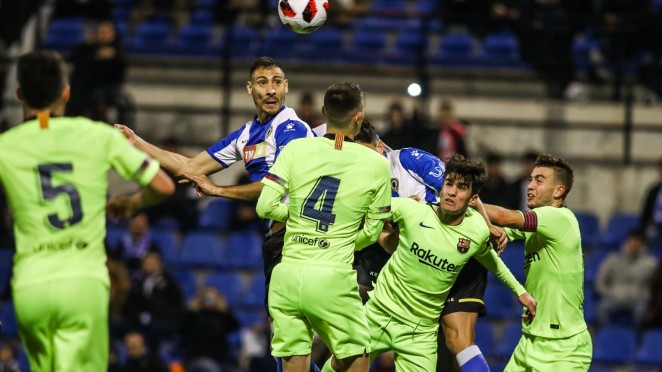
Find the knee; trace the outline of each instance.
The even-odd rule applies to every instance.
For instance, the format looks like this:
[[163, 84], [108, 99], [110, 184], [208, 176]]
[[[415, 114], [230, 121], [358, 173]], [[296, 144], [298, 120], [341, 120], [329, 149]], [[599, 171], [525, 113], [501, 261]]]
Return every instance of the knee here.
[[456, 355], [460, 352], [473, 344], [472, 340], [468, 337], [459, 332], [455, 331], [445, 333], [445, 342], [446, 346], [450, 352], [454, 355]]

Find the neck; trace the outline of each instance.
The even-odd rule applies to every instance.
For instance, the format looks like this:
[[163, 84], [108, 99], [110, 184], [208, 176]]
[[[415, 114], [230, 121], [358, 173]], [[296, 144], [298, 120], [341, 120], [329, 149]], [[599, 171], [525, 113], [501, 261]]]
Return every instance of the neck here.
[[64, 112], [64, 105], [59, 105], [50, 107], [46, 109], [41, 110], [37, 110], [24, 105], [23, 112], [24, 110], [24, 119], [36, 118], [39, 112], [49, 111], [51, 116], [63, 116]]
[[353, 140], [354, 140], [354, 132], [348, 128], [341, 128], [331, 127], [327, 126], [327, 129], [326, 134], [336, 134], [343, 135]]
[[439, 219], [443, 224], [451, 226], [455, 226], [460, 224], [463, 220], [465, 215], [465, 210], [458, 214], [451, 214], [446, 212], [439, 206], [437, 210], [437, 215]]

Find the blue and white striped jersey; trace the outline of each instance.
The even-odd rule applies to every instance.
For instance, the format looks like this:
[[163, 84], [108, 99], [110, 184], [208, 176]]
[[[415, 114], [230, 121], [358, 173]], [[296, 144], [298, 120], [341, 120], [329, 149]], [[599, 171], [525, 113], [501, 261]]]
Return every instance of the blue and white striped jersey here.
[[243, 160], [251, 182], [257, 182], [261, 180], [275, 161], [278, 155], [285, 145], [294, 139], [314, 136], [307, 123], [298, 118], [294, 110], [284, 105], [278, 113], [265, 123], [260, 123], [256, 116], [253, 120], [246, 123], [240, 128], [207, 149], [208, 154], [226, 168], [239, 160]]
[[417, 195], [422, 201], [431, 202], [437, 202], [439, 199], [439, 194], [443, 185], [445, 174], [445, 164], [437, 157], [425, 151], [415, 148], [404, 148], [386, 153], [391, 166], [391, 188], [393, 197], [401, 196], [406, 197], [413, 195]]

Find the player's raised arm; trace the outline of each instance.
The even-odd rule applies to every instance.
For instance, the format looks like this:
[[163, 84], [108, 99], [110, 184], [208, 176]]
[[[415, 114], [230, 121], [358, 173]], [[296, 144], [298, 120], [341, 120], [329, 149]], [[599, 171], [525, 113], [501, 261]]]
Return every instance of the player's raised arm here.
[[520, 229], [524, 226], [525, 220], [523, 215], [521, 211], [516, 210], [512, 210], [495, 205], [489, 204], [483, 204], [491, 222], [498, 226], [515, 228]]
[[215, 160], [207, 151], [203, 151], [194, 157], [190, 158], [180, 154], [162, 149], [148, 142], [136, 134], [133, 130], [122, 124], [115, 124], [115, 128], [119, 129], [126, 138], [137, 148], [147, 153], [159, 162], [163, 168], [178, 176], [185, 172], [191, 174], [203, 174], [208, 175], [219, 171], [225, 168], [223, 164]]
[[183, 173], [180, 175], [184, 178], [178, 182], [183, 183], [191, 182], [198, 193], [198, 196], [204, 195], [218, 197], [223, 197], [234, 200], [254, 201], [258, 200], [263, 188], [263, 184], [260, 181], [242, 185], [231, 185], [223, 186], [217, 185], [206, 176], [187, 173]]
[[133, 194], [127, 196], [123, 195], [112, 198], [107, 204], [107, 209], [108, 215], [112, 218], [124, 220], [136, 215], [140, 209], [156, 204], [173, 194], [175, 190], [175, 186], [172, 180], [164, 171], [159, 169], [151, 181], [144, 188]]

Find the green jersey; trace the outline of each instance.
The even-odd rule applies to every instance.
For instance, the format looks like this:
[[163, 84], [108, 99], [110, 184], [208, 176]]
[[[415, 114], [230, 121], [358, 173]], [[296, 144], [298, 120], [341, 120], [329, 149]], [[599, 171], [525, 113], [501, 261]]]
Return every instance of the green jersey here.
[[526, 276], [525, 288], [538, 302], [536, 315], [532, 323], [523, 322], [523, 333], [546, 338], [567, 338], [587, 329], [583, 312], [583, 295], [584, 273], [582, 248], [578, 222], [572, 211], [564, 207], [560, 208], [548, 206], [538, 208], [524, 213], [526, 231], [507, 229], [509, 239], [525, 239], [525, 257], [524, 264]]
[[381, 309], [402, 321], [429, 327], [436, 327], [446, 299], [460, 271], [471, 257], [475, 258], [503, 281], [518, 295], [525, 293], [524, 288], [520, 285], [488, 243], [489, 237], [489, 230], [482, 216], [471, 208], [467, 209], [464, 219], [457, 225], [453, 226], [442, 223], [431, 205], [417, 202], [409, 198], [394, 198], [392, 202], [392, 219], [399, 224], [399, 244], [397, 249], [381, 271], [374, 290], [370, 294], [370, 301], [374, 301]]
[[48, 129], [41, 129], [37, 120], [28, 121], [0, 135], [0, 181], [5, 187], [10, 207], [13, 213], [17, 249], [14, 260], [13, 288], [60, 278], [77, 277], [94, 277], [109, 283], [104, 245], [105, 229], [105, 210], [108, 183], [107, 174], [111, 167], [126, 179], [133, 179], [144, 185], [150, 182], [158, 170], [158, 163], [131, 146], [119, 131], [106, 124], [94, 122], [84, 118], [55, 117], [50, 119]]
[[297, 139], [292, 141], [282, 150], [276, 161], [262, 181], [265, 185], [276, 190], [280, 194], [289, 193], [289, 204], [287, 208], [286, 232], [283, 250], [283, 258], [323, 262], [352, 263], [355, 249], [355, 242], [362, 219], [379, 220], [385, 219], [389, 216], [391, 199], [390, 182], [390, 169], [388, 160], [373, 150], [340, 137], [336, 141], [326, 137]]

